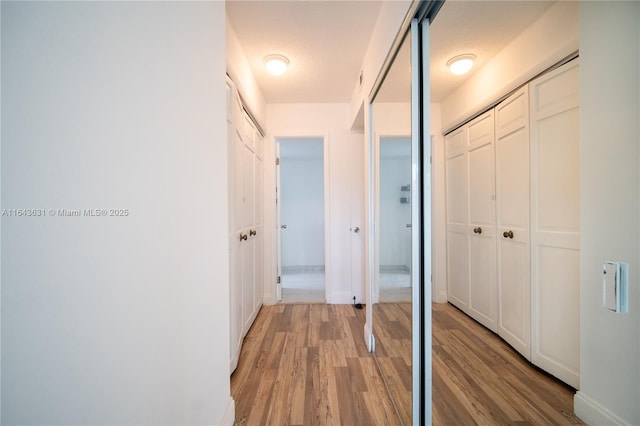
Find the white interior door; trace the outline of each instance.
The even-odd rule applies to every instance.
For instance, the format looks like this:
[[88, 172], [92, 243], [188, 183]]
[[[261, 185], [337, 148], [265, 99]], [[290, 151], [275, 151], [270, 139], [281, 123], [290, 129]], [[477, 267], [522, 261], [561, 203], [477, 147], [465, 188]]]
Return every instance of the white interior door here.
[[579, 199], [579, 92], [578, 59], [570, 62], [530, 83], [532, 179], [531, 183], [532, 221], [532, 362], [576, 388], [580, 387], [579, 362], [580, 310], [577, 302], [580, 298], [579, 283], [580, 206]]
[[496, 183], [497, 201], [498, 263], [499, 315], [498, 334], [529, 360], [531, 356], [530, 327], [531, 298], [530, 293], [530, 252], [529, 229], [530, 217], [529, 194], [529, 115], [528, 88], [523, 87], [496, 107]]

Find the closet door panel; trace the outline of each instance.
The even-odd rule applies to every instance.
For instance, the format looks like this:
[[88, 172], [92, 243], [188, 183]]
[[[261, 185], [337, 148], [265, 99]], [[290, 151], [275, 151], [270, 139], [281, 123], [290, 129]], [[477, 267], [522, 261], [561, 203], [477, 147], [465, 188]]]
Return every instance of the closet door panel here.
[[447, 256], [448, 284], [447, 289], [448, 301], [464, 311], [468, 311], [469, 293], [469, 270], [468, 201], [467, 160], [466, 154], [467, 138], [466, 128], [461, 128], [448, 135], [445, 140], [446, 154], [446, 196], [447, 218]]
[[255, 269], [254, 292], [254, 311], [256, 314], [262, 304], [263, 296], [263, 282], [264, 284], [263, 261], [264, 252], [263, 243], [263, 236], [264, 232], [263, 221], [263, 163], [259, 158], [255, 158], [255, 183], [254, 187], [255, 197], [255, 213], [254, 234], [253, 236], [255, 248]]
[[468, 310], [469, 292], [469, 260], [468, 256], [469, 250], [469, 240], [466, 229], [463, 228], [459, 231], [449, 230], [447, 234], [448, 238], [447, 252], [448, 262], [448, 301], [464, 311]]
[[495, 280], [496, 250], [495, 239], [493, 235], [475, 235], [470, 237], [469, 252], [469, 275], [470, 279], [469, 292], [469, 314], [475, 319], [486, 327], [493, 331], [497, 331], [497, 297]]
[[243, 157], [243, 225], [242, 234], [246, 237], [241, 244], [242, 248], [243, 268], [243, 289], [242, 304], [243, 334], [246, 334], [252, 322], [255, 308], [254, 298], [255, 290], [255, 239], [250, 234], [253, 229], [255, 220], [255, 195], [254, 191], [255, 183], [255, 174], [254, 155], [250, 148], [245, 143]]
[[529, 252], [527, 243], [503, 238], [499, 241], [500, 263], [499, 273], [500, 287], [500, 314], [499, 335], [526, 357], [530, 359], [530, 321], [529, 317], [530, 307], [529, 282]]
[[530, 317], [531, 308], [530, 283], [530, 245], [529, 236], [530, 228], [529, 127], [528, 88], [519, 90], [496, 107], [496, 180], [498, 259], [497, 263], [498, 275], [498, 334], [529, 360], [531, 356]]
[[534, 330], [532, 354], [532, 362], [574, 387], [579, 389], [579, 349], [580, 345], [579, 302], [580, 297], [579, 286], [579, 249], [571, 249], [549, 246], [538, 243], [534, 248], [536, 274], [533, 282], [534, 292]]
[[469, 238], [469, 315], [493, 331], [497, 331], [497, 302], [496, 269], [495, 211], [494, 136], [494, 118], [493, 111], [488, 111], [468, 124], [468, 187], [469, 225], [467, 229]]
[[579, 388], [580, 315], [579, 310], [579, 246], [580, 242], [579, 221], [579, 91], [578, 60], [574, 60], [530, 83], [531, 102], [532, 224], [532, 362], [574, 387]]
[[529, 141], [528, 128], [524, 127], [515, 132], [498, 139], [496, 149], [496, 173], [498, 177], [497, 188], [497, 194], [499, 210], [500, 227], [509, 227], [528, 230], [529, 224]]

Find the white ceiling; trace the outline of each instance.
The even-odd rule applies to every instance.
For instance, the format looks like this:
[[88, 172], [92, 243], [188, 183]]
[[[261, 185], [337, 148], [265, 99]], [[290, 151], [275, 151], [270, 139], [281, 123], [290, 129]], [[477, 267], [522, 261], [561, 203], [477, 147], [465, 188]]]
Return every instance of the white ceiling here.
[[[268, 103], [304, 103], [349, 102], [353, 92], [380, 7], [381, 1], [315, 1], [293, 0], [278, 1], [264, 0], [260, 1], [226, 0], [228, 17], [248, 59], [254, 75]], [[431, 26], [431, 81], [432, 101], [438, 102], [457, 87], [548, 9], [553, 1], [522, 1], [447, 0]], [[446, 68], [447, 59], [462, 53], [472, 53], [478, 57], [472, 72], [464, 76], [452, 76]], [[289, 57], [291, 64], [284, 76], [274, 77], [265, 72], [262, 62], [263, 57], [274, 52]], [[399, 77], [390, 76], [403, 86], [409, 81], [406, 75]], [[389, 92], [407, 93], [404, 87]], [[402, 72], [406, 74], [406, 67], [394, 67]]]
[[[248, 59], [254, 75], [268, 103], [303, 103], [348, 102], [352, 95], [380, 7], [381, 1], [302, 1], [298, 0], [278, 1], [260, 1], [226, 0], [227, 15]], [[272, 53], [285, 55], [291, 63], [286, 73], [279, 77], [270, 76], [264, 69], [262, 61], [265, 56]]]

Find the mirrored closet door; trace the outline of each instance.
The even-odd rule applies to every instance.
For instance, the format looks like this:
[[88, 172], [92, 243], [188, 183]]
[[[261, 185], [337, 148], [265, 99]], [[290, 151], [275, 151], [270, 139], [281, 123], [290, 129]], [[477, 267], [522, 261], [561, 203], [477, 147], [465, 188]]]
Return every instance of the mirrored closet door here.
[[431, 410], [430, 352], [423, 350], [424, 339], [430, 339], [430, 310], [424, 313], [425, 300], [431, 300], [430, 285], [426, 286], [424, 277], [430, 273], [430, 193], [429, 138], [423, 138], [426, 133], [423, 104], [428, 105], [428, 84], [424, 85], [420, 81], [425, 77], [421, 70], [422, 57], [428, 58], [428, 42], [428, 21], [414, 19], [398, 45], [383, 80], [375, 92], [371, 106], [371, 149], [373, 229], [373, 265], [369, 306], [371, 307], [372, 331], [375, 343], [373, 352], [401, 423], [406, 425], [430, 422]]

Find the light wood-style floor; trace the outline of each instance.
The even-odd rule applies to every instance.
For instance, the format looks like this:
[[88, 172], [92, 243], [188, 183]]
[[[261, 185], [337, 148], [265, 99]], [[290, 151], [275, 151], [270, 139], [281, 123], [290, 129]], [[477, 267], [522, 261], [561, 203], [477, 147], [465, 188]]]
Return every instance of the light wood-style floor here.
[[[277, 425], [401, 425], [371, 354], [367, 352], [363, 340], [364, 310], [357, 310], [349, 305], [326, 305], [322, 304], [290, 305], [263, 306], [245, 340], [237, 369], [231, 378], [231, 391], [236, 404], [236, 425], [272, 424]], [[532, 366], [498, 337], [449, 304], [433, 304], [433, 425], [506, 424], [541, 425], [553, 424], [566, 425], [582, 423], [573, 414], [573, 390]]]
[[281, 304], [273, 306], [264, 306], [246, 337], [241, 352], [238, 366], [231, 378], [231, 392], [236, 404], [236, 425], [399, 425], [396, 415], [373, 358], [367, 351], [363, 340], [364, 310], [358, 310], [350, 305], [300, 304]]
[[527, 425], [562, 425], [583, 424], [573, 413], [573, 398], [575, 391], [570, 387], [533, 366], [495, 334], [449, 304], [432, 304], [432, 355], [433, 423], [445, 425], [468, 425], [473, 424], [496, 425], [512, 424]]

